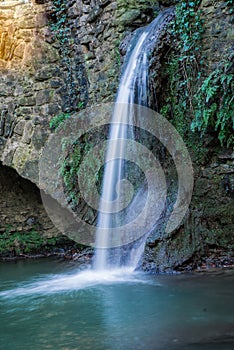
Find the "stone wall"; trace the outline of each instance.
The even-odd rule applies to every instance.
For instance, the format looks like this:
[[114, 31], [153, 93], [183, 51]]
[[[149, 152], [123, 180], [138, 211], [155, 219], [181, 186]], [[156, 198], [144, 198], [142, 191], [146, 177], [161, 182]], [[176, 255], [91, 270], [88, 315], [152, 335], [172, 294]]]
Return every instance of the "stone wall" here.
[[138, 27], [145, 25], [152, 20], [154, 13], [154, 8], [158, 10], [159, 8], [157, 1], [151, 1], [119, 0], [115, 1], [105, 0], [94, 1], [78, 0], [68, 2], [69, 10], [69, 17], [71, 20], [71, 24], [76, 30], [77, 35], [76, 40], [79, 50], [81, 59], [84, 64], [87, 74], [89, 85], [89, 103], [94, 104], [97, 102], [102, 102], [113, 101], [118, 87], [118, 78], [121, 66], [122, 58], [119, 51], [119, 46], [121, 41], [127, 33]]
[[[47, 2], [43, 0], [31, 0], [26, 3], [22, 1], [12, 1], [0, 4], [0, 78], [1, 82], [0, 91], [0, 158], [3, 163], [16, 169], [19, 174], [38, 184], [38, 160], [44, 143], [50, 133], [49, 122], [51, 118], [65, 112], [76, 112], [87, 105], [113, 100], [117, 90], [121, 59], [119, 48], [121, 38], [134, 28], [144, 25], [151, 20], [154, 15], [152, 2], [143, 1], [139, 3], [135, 1], [91, 1], [71, 0], [66, 2], [66, 29], [69, 34], [68, 42], [69, 50], [64, 52], [64, 41], [51, 31], [51, 24], [55, 19], [52, 1]], [[59, 32], [65, 28], [58, 28]]]
[[[84, 95], [85, 95], [86, 82], [84, 78], [82, 63], [78, 65], [79, 57], [75, 46], [71, 48], [71, 58], [69, 58], [69, 75], [67, 61], [65, 62], [61, 54], [61, 44], [51, 30], [48, 22], [50, 6], [46, 7], [41, 1], [31, 1], [26, 3], [22, 1], [13, 1], [0, 4], [0, 78], [1, 82], [0, 93], [0, 156], [3, 163], [16, 169], [18, 173], [38, 184], [38, 172], [37, 165], [42, 147], [50, 132], [49, 127], [49, 120], [54, 116], [64, 112], [71, 112], [77, 110], [78, 101], [82, 98], [80, 86], [82, 80]], [[72, 95], [70, 91], [70, 85], [72, 85]]]
[[208, 67], [209, 72], [215, 69], [220, 61], [227, 59], [231, 60], [234, 54], [233, 45], [234, 36], [233, 25], [234, 18], [233, 14], [231, 10], [231, 6], [228, 6], [226, 1], [221, 1], [203, 0], [201, 4], [201, 8], [203, 12], [203, 17], [205, 25], [205, 32], [203, 36], [203, 51], [206, 57], [206, 63]]

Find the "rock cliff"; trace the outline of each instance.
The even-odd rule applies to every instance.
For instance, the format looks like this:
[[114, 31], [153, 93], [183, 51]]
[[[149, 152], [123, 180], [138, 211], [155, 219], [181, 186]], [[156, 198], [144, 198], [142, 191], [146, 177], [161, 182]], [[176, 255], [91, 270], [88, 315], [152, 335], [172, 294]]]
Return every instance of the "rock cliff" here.
[[[10, 225], [12, 231], [23, 231], [32, 217], [40, 226], [40, 230], [50, 235], [56, 235], [57, 231], [50, 222], [41, 204], [38, 189], [38, 162], [45, 142], [52, 131], [49, 126], [51, 118], [66, 113], [75, 113], [87, 106], [102, 102], [114, 101], [123, 59], [122, 53], [127, 51], [119, 44], [137, 28], [146, 25], [165, 6], [172, 6], [177, 1], [93, 0], [73, 0], [56, 2], [39, 0], [22, 1], [0, 1], [0, 150], [1, 168], [0, 185], [2, 189], [1, 202], [1, 233]], [[217, 256], [217, 264], [222, 259], [230, 262], [233, 257], [233, 207], [234, 185], [233, 152], [219, 146], [212, 138], [207, 137], [207, 160], [202, 162], [194, 156], [195, 180], [194, 197], [187, 217], [178, 231], [169, 236], [164, 236], [163, 232], [159, 232], [150, 238], [146, 251], [144, 267], [161, 271], [165, 269], [195, 267], [199, 264], [213, 263]], [[225, 55], [231, 51], [233, 32], [232, 28], [233, 14], [228, 13], [226, 1], [203, 0], [201, 4], [205, 23], [205, 31], [203, 35], [203, 47], [208, 64], [207, 70], [212, 70]], [[13, 197], [12, 191], [17, 194], [17, 199]], [[156, 89], [160, 95], [160, 86]], [[55, 8], [61, 4], [60, 10]]]

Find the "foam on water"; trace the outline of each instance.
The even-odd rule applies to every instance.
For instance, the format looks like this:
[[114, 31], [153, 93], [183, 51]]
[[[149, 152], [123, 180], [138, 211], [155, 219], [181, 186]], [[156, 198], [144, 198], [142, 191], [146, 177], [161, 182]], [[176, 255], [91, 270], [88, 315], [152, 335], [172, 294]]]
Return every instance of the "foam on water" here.
[[74, 272], [57, 275], [44, 275], [28, 282], [20, 283], [16, 288], [7, 290], [0, 292], [0, 299], [10, 299], [20, 297], [25, 297], [37, 295], [48, 295], [56, 293], [72, 292], [75, 291], [94, 287], [100, 285], [108, 285], [126, 283], [135, 283], [152, 284], [152, 280], [148, 279], [141, 273], [134, 272], [132, 268], [119, 268], [121, 269], [105, 270], [96, 271], [91, 269], [78, 272]]

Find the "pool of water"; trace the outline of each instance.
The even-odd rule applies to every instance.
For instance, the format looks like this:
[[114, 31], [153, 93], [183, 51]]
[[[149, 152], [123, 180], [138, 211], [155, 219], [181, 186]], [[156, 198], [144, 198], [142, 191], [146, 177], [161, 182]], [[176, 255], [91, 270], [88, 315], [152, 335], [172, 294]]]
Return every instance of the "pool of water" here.
[[234, 350], [234, 274], [234, 270], [185, 275], [166, 275], [156, 276], [117, 270], [110, 273], [95, 273], [91, 271], [79, 271], [75, 265], [55, 260], [43, 260], [0, 264], [0, 350], [42, 350], [46, 349], [63, 350], [113, 350], [118, 349], [131, 350]]

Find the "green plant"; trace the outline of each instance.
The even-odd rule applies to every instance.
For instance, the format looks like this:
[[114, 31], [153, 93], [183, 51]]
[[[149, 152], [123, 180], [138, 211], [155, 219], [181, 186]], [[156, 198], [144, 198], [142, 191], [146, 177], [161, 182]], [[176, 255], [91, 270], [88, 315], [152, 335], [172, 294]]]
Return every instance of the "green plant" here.
[[233, 74], [231, 71], [231, 62], [221, 62], [217, 69], [212, 72], [204, 81], [195, 97], [196, 102], [195, 117], [191, 125], [192, 131], [199, 130], [203, 136], [209, 127], [218, 132], [218, 138], [221, 144], [227, 146], [234, 146], [234, 87]]
[[[163, 104], [160, 111], [164, 116], [169, 116], [177, 129], [185, 139], [186, 143], [194, 148], [193, 137], [189, 130], [201, 132], [193, 135], [196, 137], [196, 143], [201, 144], [202, 136], [208, 131], [216, 131], [221, 145], [230, 147], [234, 143], [233, 128], [234, 124], [233, 95], [233, 75], [230, 62], [221, 62], [216, 70], [211, 73], [206, 79], [202, 78], [204, 74], [204, 58], [201, 54], [202, 48], [203, 21], [199, 7], [201, 1], [182, 1], [176, 5], [175, 18], [171, 26], [171, 33], [174, 38], [174, 48], [170, 54], [165, 65], [165, 70], [164, 74], [168, 77], [169, 82], [168, 90]], [[233, 5], [233, 0], [225, 2], [230, 6]]]
[[74, 57], [72, 53], [75, 46], [75, 39], [71, 29], [69, 25], [69, 19], [68, 15], [69, 3], [65, 0], [52, 0], [52, 12], [50, 16], [49, 24], [55, 41], [59, 44], [58, 48], [60, 52], [61, 59], [61, 63], [64, 67], [64, 78], [66, 85], [63, 92], [63, 95], [66, 96], [66, 110], [70, 112], [76, 109], [77, 101], [80, 92], [78, 88], [76, 87], [77, 83], [78, 71], [74, 67]]
[[76, 182], [77, 176], [82, 155], [82, 146], [81, 142], [79, 145], [76, 141], [73, 145], [70, 145], [70, 152], [67, 158], [63, 161], [61, 165], [60, 172], [63, 177], [63, 179], [69, 198], [74, 206], [77, 204], [78, 196]]
[[28, 253], [34, 251], [43, 245], [45, 240], [42, 235], [35, 230], [33, 229], [29, 231], [23, 232], [11, 232], [11, 228], [6, 228], [6, 230], [0, 236], [0, 253], [5, 253], [9, 252], [10, 253], [14, 252], [15, 254], [19, 254]]
[[234, 11], [234, 0], [227, 0], [226, 3], [229, 8], [229, 11], [231, 15]]
[[84, 101], [80, 101], [77, 106], [79, 110], [83, 109], [85, 106], [85, 102]]
[[[92, 194], [94, 186], [100, 189], [103, 170], [102, 165], [104, 160], [105, 148], [100, 149], [97, 157], [95, 152], [90, 152], [101, 142], [106, 140], [108, 128], [104, 126], [102, 129], [95, 130], [82, 136], [82, 137], [70, 143], [66, 140], [64, 143], [64, 150], [66, 153], [66, 157], [61, 159], [60, 164], [60, 174], [63, 179], [66, 196], [69, 203], [72, 207], [75, 210], [83, 207], [82, 201], [82, 197], [78, 183], [78, 179], [85, 182], [86, 189]], [[82, 163], [82, 173], [80, 169]]]
[[61, 125], [70, 117], [70, 113], [62, 113], [56, 116], [51, 119], [49, 125], [52, 130], [55, 130]]
[[[67, 16], [68, 18], [66, 1], [62, 0], [52, 0], [53, 6], [53, 11], [51, 15], [50, 27], [55, 36], [62, 42], [60, 43], [67, 43], [69, 39], [68, 34], [69, 30], [66, 26], [67, 18]], [[67, 50], [66, 46], [64, 49]]]
[[163, 104], [160, 111], [163, 115], [170, 118], [177, 129], [183, 137], [188, 136], [189, 130], [189, 121], [188, 123], [189, 114], [194, 114], [193, 97], [200, 83], [201, 74], [200, 71], [200, 64], [202, 63], [201, 52], [201, 40], [203, 31], [203, 23], [199, 6], [201, 1], [196, 0], [191, 2], [187, 1], [182, 1], [177, 4], [175, 10], [175, 19], [171, 22], [170, 31], [173, 41], [173, 49], [170, 53], [164, 66], [164, 75], [168, 77], [168, 90]]
[[9, 255], [34, 254], [39, 252], [43, 253], [51, 250], [54, 246], [64, 244], [64, 237], [60, 236], [54, 237], [47, 237], [43, 236], [36, 226], [28, 231], [13, 231], [13, 227], [9, 226], [5, 228], [4, 232], [0, 234], [0, 255]]

